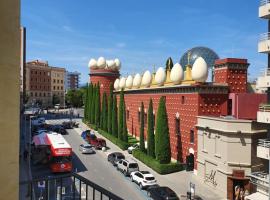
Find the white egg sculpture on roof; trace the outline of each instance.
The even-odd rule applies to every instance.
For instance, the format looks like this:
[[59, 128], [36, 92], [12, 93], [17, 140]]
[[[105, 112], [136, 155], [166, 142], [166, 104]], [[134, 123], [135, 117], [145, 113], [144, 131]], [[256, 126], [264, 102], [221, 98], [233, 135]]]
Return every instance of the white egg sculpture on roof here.
[[133, 77], [130, 75], [129, 75], [126, 80], [126, 88], [131, 89], [133, 84]]
[[104, 57], [99, 57], [97, 61], [97, 67], [101, 69], [104, 69], [106, 66], [106, 61]]
[[119, 59], [117, 58], [114, 60], [115, 64], [115, 68], [118, 70], [120, 70], [121, 66], [121, 63]]
[[124, 77], [123, 76], [120, 80], [119, 87], [120, 89], [124, 89], [126, 84], [126, 78]]
[[208, 74], [208, 68], [207, 64], [203, 58], [201, 57], [200, 57], [196, 59], [193, 65], [191, 75], [192, 75], [192, 79], [196, 81], [197, 82], [205, 82], [207, 80]]
[[179, 84], [184, 77], [184, 72], [182, 66], [178, 63], [176, 63], [173, 67], [171, 71], [170, 78], [174, 85], [175, 84]]
[[119, 90], [119, 84], [120, 80], [118, 79], [116, 79], [114, 83], [114, 88], [115, 90]]
[[97, 69], [97, 61], [96, 60], [92, 58], [92, 60], [91, 58], [88, 64], [88, 67], [91, 68], [95, 69], [96, 67]]
[[137, 73], [134, 78], [133, 81], [133, 87], [135, 88], [139, 88], [141, 84], [141, 79], [142, 81], [141, 75], [138, 73]]
[[158, 86], [162, 86], [164, 83], [166, 79], [166, 73], [164, 69], [164, 68], [161, 67], [159, 68], [158, 69], [155, 76], [155, 80]]
[[108, 60], [106, 61], [107, 65], [107, 68], [110, 69], [114, 69], [115, 68], [115, 64], [114, 60]]
[[141, 85], [145, 87], [149, 87], [151, 83], [152, 77], [150, 71], [147, 70], [144, 74], [143, 76]]

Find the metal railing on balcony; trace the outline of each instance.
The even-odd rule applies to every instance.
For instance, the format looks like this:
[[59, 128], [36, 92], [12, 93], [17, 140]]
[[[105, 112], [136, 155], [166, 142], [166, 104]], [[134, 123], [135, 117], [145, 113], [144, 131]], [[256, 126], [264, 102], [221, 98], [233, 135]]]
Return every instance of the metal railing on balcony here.
[[123, 200], [122, 198], [116, 195], [102, 187], [79, 175], [75, 173], [68, 173], [70, 174], [59, 175], [51, 177], [35, 179], [31, 181], [20, 182], [20, 191], [24, 186], [24, 190], [28, 191], [27, 198], [33, 200], [39, 199], [46, 200], [79, 200], [77, 199], [90, 200]]
[[259, 105], [259, 111], [264, 112], [270, 112], [270, 104], [263, 104]]
[[268, 188], [269, 186], [269, 174], [264, 172], [253, 172], [252, 174], [251, 172], [250, 179], [251, 183], [255, 184], [255, 185]]
[[258, 146], [265, 147], [266, 148], [270, 148], [270, 140], [266, 139], [259, 139], [258, 142]]
[[260, 6], [262, 6], [266, 4], [270, 3], [270, 0], [261, 0], [260, 2]]
[[270, 40], [270, 32], [266, 32], [268, 33], [264, 33], [260, 34], [259, 38], [259, 42], [260, 41]]

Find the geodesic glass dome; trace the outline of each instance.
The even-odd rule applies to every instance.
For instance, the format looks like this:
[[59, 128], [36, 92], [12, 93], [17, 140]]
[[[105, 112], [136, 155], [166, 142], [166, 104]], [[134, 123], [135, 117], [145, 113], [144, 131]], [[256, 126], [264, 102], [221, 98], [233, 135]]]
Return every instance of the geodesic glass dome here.
[[192, 67], [193, 65], [193, 64], [198, 57], [202, 57], [206, 62], [208, 66], [208, 68], [212, 69], [214, 65], [216, 59], [219, 59], [219, 57], [212, 49], [205, 47], [195, 47], [189, 50], [184, 53], [180, 60], [180, 63], [184, 70], [185, 70], [185, 68], [188, 63], [188, 55], [189, 51], [191, 53], [190, 58], [190, 63]]

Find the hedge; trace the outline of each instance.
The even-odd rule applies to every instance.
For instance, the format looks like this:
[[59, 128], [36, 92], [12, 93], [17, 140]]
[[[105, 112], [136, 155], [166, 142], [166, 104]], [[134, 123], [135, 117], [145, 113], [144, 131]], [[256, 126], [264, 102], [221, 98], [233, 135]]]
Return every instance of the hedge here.
[[109, 140], [123, 150], [128, 150], [126, 149], [130, 146], [129, 143], [127, 143], [123, 141], [122, 141], [110, 134], [100, 129], [98, 129], [98, 133], [100, 134]]
[[132, 151], [133, 156], [145, 164], [149, 167], [151, 168], [158, 173], [162, 175], [180, 171], [184, 170], [184, 165], [180, 163], [175, 163], [161, 164], [155, 159], [149, 156], [143, 152], [138, 149]]

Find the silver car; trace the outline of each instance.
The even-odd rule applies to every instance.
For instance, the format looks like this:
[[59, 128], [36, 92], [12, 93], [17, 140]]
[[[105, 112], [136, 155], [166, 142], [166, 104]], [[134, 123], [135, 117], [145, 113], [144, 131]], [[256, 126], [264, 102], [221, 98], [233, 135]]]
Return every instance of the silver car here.
[[79, 148], [80, 151], [84, 154], [91, 154], [95, 153], [94, 149], [91, 145], [87, 144], [81, 144]]

